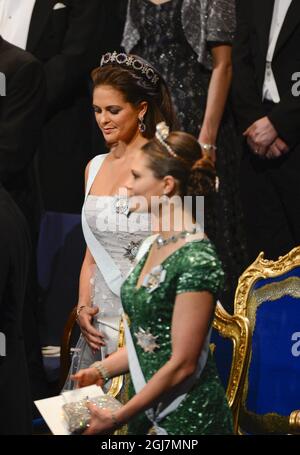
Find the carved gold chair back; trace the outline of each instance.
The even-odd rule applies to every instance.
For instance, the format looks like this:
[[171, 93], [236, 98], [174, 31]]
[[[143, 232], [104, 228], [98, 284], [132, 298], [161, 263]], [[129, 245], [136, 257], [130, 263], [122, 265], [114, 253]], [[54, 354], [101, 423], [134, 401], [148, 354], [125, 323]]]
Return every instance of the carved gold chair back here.
[[242, 399], [239, 423], [242, 432], [257, 434], [292, 434], [300, 432], [300, 390], [299, 386], [300, 362], [300, 246], [275, 261], [266, 260], [262, 252], [240, 277], [235, 298], [235, 314], [249, 318], [252, 337], [249, 366], [247, 370]]
[[[245, 377], [248, 365], [251, 342], [251, 337], [248, 318], [240, 315], [229, 315], [218, 301], [213, 322], [213, 327], [218, 333], [222, 337], [230, 339], [232, 342], [232, 356], [228, 382], [227, 381], [226, 395], [228, 400], [229, 406], [232, 411], [234, 428], [234, 432], [238, 434], [238, 427], [239, 411], [244, 385]], [[218, 344], [213, 349], [217, 355]]]

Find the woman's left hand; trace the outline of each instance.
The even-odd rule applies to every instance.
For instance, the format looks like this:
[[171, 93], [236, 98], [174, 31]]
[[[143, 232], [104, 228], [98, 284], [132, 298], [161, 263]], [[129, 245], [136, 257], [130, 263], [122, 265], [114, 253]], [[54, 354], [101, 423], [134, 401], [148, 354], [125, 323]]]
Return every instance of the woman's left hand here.
[[115, 424], [112, 417], [112, 411], [108, 409], [99, 409], [96, 405], [89, 403], [87, 406], [90, 411], [91, 415], [91, 419], [88, 427], [83, 433], [83, 435], [108, 434], [112, 434], [116, 428]]

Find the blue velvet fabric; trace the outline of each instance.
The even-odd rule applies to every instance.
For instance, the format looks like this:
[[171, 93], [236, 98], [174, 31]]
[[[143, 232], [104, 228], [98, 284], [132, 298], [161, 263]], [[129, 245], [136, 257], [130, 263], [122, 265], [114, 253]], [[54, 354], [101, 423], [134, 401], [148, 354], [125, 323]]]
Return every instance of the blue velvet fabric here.
[[217, 330], [213, 328], [211, 339], [211, 343], [215, 343], [216, 347], [214, 351], [214, 357], [216, 364], [218, 373], [225, 391], [226, 391], [228, 383], [232, 361], [233, 351], [233, 344], [231, 339], [220, 336]]
[[[292, 410], [299, 409], [300, 403], [300, 389], [299, 385], [300, 369], [300, 301], [295, 291], [292, 295], [283, 295], [275, 300], [266, 298], [258, 307], [256, 313], [256, 320], [252, 343], [252, 356], [249, 371], [249, 385], [246, 408], [250, 411], [260, 414], [275, 412], [281, 415], [289, 415]], [[272, 286], [284, 281], [292, 277], [300, 277], [300, 267], [293, 270], [276, 278], [260, 279], [253, 287], [254, 292], [263, 291], [264, 286], [268, 286], [268, 294], [272, 295]]]
[[85, 243], [81, 226], [81, 215], [77, 214], [73, 214], [50, 212], [46, 212], [41, 223], [37, 257], [38, 269], [38, 277], [40, 289], [40, 298], [42, 318], [40, 330], [41, 334], [42, 346], [49, 345], [60, 346], [64, 326], [68, 316], [73, 307], [77, 304], [78, 294], [79, 275], [85, 251]]

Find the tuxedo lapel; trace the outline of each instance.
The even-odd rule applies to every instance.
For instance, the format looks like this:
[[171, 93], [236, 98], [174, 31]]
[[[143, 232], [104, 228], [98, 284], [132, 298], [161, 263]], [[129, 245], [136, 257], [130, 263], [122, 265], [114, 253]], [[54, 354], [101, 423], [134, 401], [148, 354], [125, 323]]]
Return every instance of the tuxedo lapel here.
[[257, 25], [256, 29], [259, 39], [260, 44], [262, 49], [262, 54], [266, 56], [269, 42], [269, 37], [272, 20], [274, 6], [275, 0], [254, 0], [254, 18]]
[[42, 34], [50, 14], [51, 14], [53, 6], [55, 2], [54, 0], [36, 0], [32, 15], [28, 36], [26, 48], [27, 51], [34, 53], [35, 48]]
[[274, 53], [274, 58], [289, 37], [293, 32], [295, 28], [300, 22], [300, 0], [293, 0], [288, 10], [283, 24], [278, 38]]

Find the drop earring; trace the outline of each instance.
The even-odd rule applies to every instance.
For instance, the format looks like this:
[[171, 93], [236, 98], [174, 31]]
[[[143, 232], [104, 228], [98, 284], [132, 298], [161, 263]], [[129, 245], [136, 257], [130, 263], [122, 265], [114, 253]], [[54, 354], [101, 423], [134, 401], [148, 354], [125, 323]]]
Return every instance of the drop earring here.
[[140, 132], [143, 133], [145, 132], [146, 128], [146, 126], [143, 120], [143, 118], [139, 118], [138, 121], [138, 127]]

